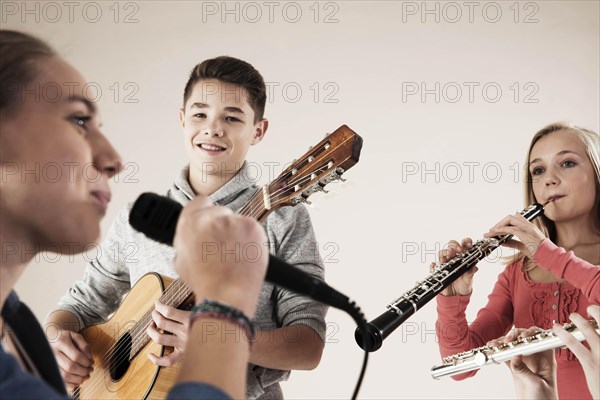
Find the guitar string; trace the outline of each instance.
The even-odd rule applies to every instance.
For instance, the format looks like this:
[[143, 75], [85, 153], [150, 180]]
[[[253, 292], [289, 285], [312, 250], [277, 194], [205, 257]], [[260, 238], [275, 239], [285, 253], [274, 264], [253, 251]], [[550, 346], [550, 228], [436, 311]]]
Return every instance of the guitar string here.
[[[132, 350], [136, 348], [140, 342], [147, 342], [149, 337], [145, 331], [152, 321], [150, 316], [155, 307], [151, 306], [138, 321], [128, 332], [137, 331], [131, 339], [131, 346]], [[299, 175], [297, 180], [292, 182], [269, 195], [273, 207], [286, 201], [277, 198], [279, 194], [308, 180], [312, 180], [312, 174], [328, 169], [326, 165], [304, 176]], [[108, 351], [104, 354], [100, 360], [102, 364], [106, 364], [109, 358], [114, 352], [121, 351], [127, 344], [120, 345], [122, 342], [117, 341], [116, 345], [111, 346]], [[311, 163], [318, 164], [319, 160], [327, 156], [346, 142], [355, 136], [350, 136], [339, 144], [327, 149], [325, 152], [317, 156]], [[265, 204], [260, 200], [260, 196], [253, 197], [242, 209], [256, 200], [258, 204], [248, 211], [247, 215], [251, 216], [258, 211]], [[177, 289], [170, 298], [164, 299], [170, 303], [174, 299], [189, 290], [185, 285], [180, 285], [183, 287]], [[87, 390], [92, 391], [105, 380], [103, 379], [97, 379], [97, 383], [90, 381], [85, 385]], [[115, 362], [119, 365], [130, 355], [123, 352]], [[159, 300], [169, 293], [171, 288], [176, 285], [179, 280], [178, 278], [167, 288]], [[133, 353], [136, 354], [144, 347], [146, 343], [144, 343]], [[182, 303], [189, 295], [188, 293], [181, 301]], [[138, 323], [143, 321], [143, 324]], [[143, 329], [138, 328], [143, 327]]]
[[[325, 152], [316, 156], [312, 163], [318, 164], [321, 160], [321, 159], [326, 157], [330, 155], [333, 151], [344, 145], [348, 140], [355, 138], [353, 134], [351, 136], [345, 139], [340, 143], [325, 150]], [[283, 187], [268, 195], [276, 197], [280, 193], [298, 184], [304, 183], [296, 181], [297, 182], [289, 182], [287, 187]], [[304, 177], [309, 176], [313, 173], [317, 172], [321, 170], [326, 167], [322, 167], [309, 174]], [[258, 207], [262, 206], [262, 202]]]
[[[315, 159], [311, 163], [318, 164], [321, 160], [321, 159], [326, 157], [335, 150], [342, 146], [348, 141], [356, 137], [353, 135], [345, 139], [340, 143], [334, 146], [330, 146], [330, 148], [326, 149], [324, 153], [317, 155]], [[270, 194], [270, 196], [276, 196], [280, 193], [298, 184], [304, 183], [304, 176], [302, 182], [298, 181], [294, 182], [290, 182], [287, 187], [283, 187]], [[322, 170], [328, 168], [324, 167], [319, 168], [309, 174], [305, 175], [305, 177], [310, 177], [313, 173], [318, 172]], [[262, 202], [258, 207], [260, 207], [264, 204]], [[276, 205], [280, 204], [281, 203], [276, 203]]]

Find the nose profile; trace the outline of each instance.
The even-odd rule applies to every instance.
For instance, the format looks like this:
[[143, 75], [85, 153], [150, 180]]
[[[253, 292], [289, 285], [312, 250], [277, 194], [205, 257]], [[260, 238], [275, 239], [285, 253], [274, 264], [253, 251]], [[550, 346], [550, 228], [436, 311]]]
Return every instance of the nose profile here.
[[105, 175], [109, 178], [110, 178], [119, 173], [123, 170], [123, 165], [121, 160], [119, 159], [120, 160], [116, 160], [111, 163], [107, 163], [103, 165], [100, 166], [99, 170]]
[[109, 141], [102, 133], [98, 132], [92, 144], [93, 154], [93, 163], [96, 170], [110, 178], [117, 174], [123, 170], [123, 164], [120, 156]]

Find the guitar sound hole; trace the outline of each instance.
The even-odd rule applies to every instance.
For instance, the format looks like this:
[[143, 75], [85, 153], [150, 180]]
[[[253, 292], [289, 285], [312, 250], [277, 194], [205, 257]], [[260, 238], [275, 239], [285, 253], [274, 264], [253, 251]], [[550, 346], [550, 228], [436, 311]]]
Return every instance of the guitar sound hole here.
[[118, 341], [111, 356], [110, 369], [110, 376], [113, 381], [118, 381], [124, 376], [128, 369], [130, 364], [130, 356], [132, 345], [132, 339], [130, 333], [125, 333]]

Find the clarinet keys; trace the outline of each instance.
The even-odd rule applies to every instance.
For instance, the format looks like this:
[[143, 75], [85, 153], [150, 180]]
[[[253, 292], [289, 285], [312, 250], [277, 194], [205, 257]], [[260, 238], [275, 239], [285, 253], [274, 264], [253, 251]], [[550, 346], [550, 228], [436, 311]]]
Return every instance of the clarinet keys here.
[[[486, 239], [478, 241], [467, 251], [457, 254], [453, 259], [441, 264], [435, 264], [430, 270], [429, 274], [423, 281], [417, 282], [414, 287], [399, 297], [392, 303], [387, 305], [387, 310], [369, 323], [369, 337], [365, 340], [364, 333], [356, 329], [355, 336], [358, 345], [366, 351], [375, 351], [381, 347], [383, 340], [413, 314], [422, 308], [463, 274], [468, 271], [497, 248], [513, 235], [506, 235], [501, 237]], [[529, 222], [543, 213], [543, 206], [539, 204], [534, 204], [520, 212]], [[364, 348], [366, 342], [368, 347]]]

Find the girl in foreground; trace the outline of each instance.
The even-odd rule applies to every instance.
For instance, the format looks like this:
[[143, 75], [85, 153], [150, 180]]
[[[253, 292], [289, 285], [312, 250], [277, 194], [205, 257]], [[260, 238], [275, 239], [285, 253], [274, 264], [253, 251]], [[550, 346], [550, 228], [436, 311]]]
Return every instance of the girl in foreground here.
[[[0, 348], [0, 398], [68, 398], [55, 361], [41, 328], [27, 308], [18, 299], [12, 289], [26, 266], [36, 256], [25, 249], [51, 249], [62, 254], [80, 252], [97, 240], [100, 232], [100, 223], [111, 197], [108, 180], [122, 169], [121, 159], [101, 132], [96, 105], [85, 94], [86, 81], [79, 72], [61, 58], [44, 42], [23, 33], [0, 30], [0, 165], [2, 176], [0, 187], [0, 239], [2, 250], [0, 269], [0, 304], [2, 308], [2, 331], [11, 333], [4, 336]], [[242, 398], [245, 392], [246, 367], [249, 357], [249, 341], [222, 338], [220, 334], [207, 336], [202, 330], [207, 325], [241, 333], [251, 331], [249, 319], [253, 316], [266, 269], [266, 257], [253, 264], [243, 261], [221, 265], [219, 254], [200, 263], [198, 237], [231, 247], [238, 243], [267, 243], [261, 225], [250, 219], [232, 215], [228, 209], [212, 206], [206, 197], [199, 196], [182, 211], [174, 243], [178, 256], [174, 267], [196, 294], [196, 299], [208, 299], [220, 303], [219, 310], [207, 314], [200, 303], [193, 315], [182, 371], [168, 398]], [[7, 354], [8, 349], [16, 349], [17, 357]], [[52, 170], [52, 175], [32, 172]], [[231, 318], [242, 314], [246, 316], [245, 320]], [[97, 174], [89, 174], [90, 165]]]

